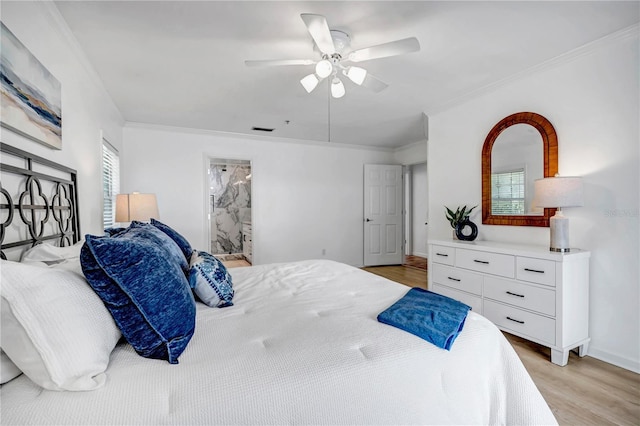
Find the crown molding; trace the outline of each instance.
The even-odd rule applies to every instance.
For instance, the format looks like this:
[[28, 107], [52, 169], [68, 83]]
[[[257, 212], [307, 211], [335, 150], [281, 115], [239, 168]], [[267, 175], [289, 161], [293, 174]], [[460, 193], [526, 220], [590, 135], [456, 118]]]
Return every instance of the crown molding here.
[[124, 125], [124, 129], [143, 129], [174, 133], [178, 133], [229, 138], [234, 139], [241, 139], [255, 141], [267, 141], [277, 143], [320, 146], [341, 149], [347, 149], [386, 152], [393, 153], [396, 149], [392, 148], [341, 143], [289, 138], [272, 136], [245, 134], [246, 133], [229, 132], [214, 130], [162, 125], [127, 121]]
[[571, 62], [622, 41], [636, 37], [640, 34], [640, 22], [630, 26], [614, 32], [543, 62], [477, 89], [472, 90], [449, 101], [445, 101], [430, 108], [428, 108], [427, 115], [439, 113], [460, 105], [498, 89], [513, 82], [543, 71], [552, 69]]
[[415, 147], [423, 146], [424, 144], [425, 148], [428, 141], [425, 137], [425, 139], [414, 142], [394, 148], [393, 151], [397, 153], [400, 152], [411, 149]]

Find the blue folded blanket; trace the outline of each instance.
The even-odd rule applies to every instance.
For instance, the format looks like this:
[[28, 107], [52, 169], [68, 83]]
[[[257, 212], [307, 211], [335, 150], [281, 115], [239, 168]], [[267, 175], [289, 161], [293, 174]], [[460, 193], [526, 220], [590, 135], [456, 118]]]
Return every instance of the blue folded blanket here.
[[378, 315], [378, 321], [401, 329], [417, 336], [449, 351], [454, 341], [463, 328], [467, 313], [471, 308], [465, 304], [445, 296], [419, 288], [412, 288], [408, 293], [383, 312]]

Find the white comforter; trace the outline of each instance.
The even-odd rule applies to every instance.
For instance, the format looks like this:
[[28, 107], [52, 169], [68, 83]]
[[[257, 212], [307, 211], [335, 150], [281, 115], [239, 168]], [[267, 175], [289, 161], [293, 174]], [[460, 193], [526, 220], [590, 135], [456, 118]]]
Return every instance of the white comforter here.
[[450, 353], [396, 328], [377, 322], [376, 316], [407, 292], [408, 288], [352, 267], [329, 261], [304, 261], [293, 263], [231, 269], [236, 293], [233, 307], [218, 309], [198, 304], [196, 333], [177, 365], [139, 357], [128, 344], [119, 344], [111, 355], [107, 383], [102, 389], [86, 392], [59, 392], [42, 390], [23, 375], [1, 388], [1, 424], [181, 424], [556, 424], [554, 417], [512, 348], [495, 326], [483, 317], [471, 312]]

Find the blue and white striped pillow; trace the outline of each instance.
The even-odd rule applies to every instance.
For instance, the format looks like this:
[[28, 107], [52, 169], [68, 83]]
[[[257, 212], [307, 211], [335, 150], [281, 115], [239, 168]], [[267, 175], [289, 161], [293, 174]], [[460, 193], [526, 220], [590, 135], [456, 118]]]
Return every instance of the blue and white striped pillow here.
[[194, 251], [191, 257], [189, 275], [189, 282], [193, 291], [202, 302], [211, 307], [225, 307], [234, 305], [232, 301], [234, 294], [231, 277], [223, 263], [207, 252], [201, 251]]

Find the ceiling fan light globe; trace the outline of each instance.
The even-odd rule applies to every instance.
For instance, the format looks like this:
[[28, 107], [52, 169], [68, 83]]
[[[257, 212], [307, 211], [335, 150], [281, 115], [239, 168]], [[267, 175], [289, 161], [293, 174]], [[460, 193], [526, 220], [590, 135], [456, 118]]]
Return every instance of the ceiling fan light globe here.
[[300, 82], [304, 88], [307, 92], [307, 93], [311, 93], [319, 83], [319, 80], [316, 75], [312, 73], [306, 76], [300, 80]]
[[317, 75], [321, 78], [325, 78], [329, 76], [333, 71], [333, 66], [329, 60], [323, 59], [316, 64], [316, 66], [315, 70]]
[[365, 69], [358, 67], [352, 66], [347, 70], [346, 74], [349, 79], [353, 82], [358, 85], [362, 85], [367, 74], [367, 72]]
[[340, 98], [344, 96], [346, 92], [344, 85], [340, 79], [336, 78], [335, 77], [332, 81], [331, 86], [331, 91], [332, 97], [336, 98]]

